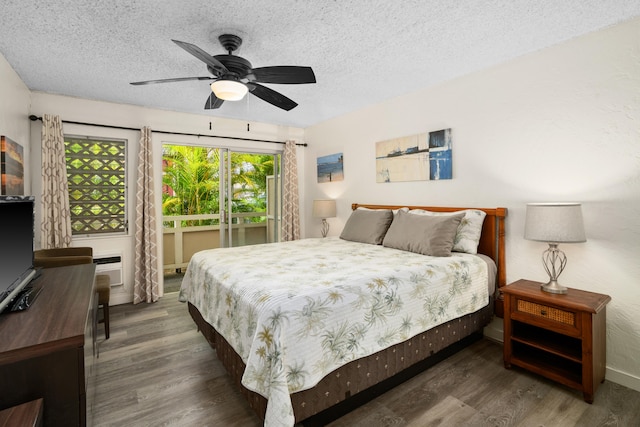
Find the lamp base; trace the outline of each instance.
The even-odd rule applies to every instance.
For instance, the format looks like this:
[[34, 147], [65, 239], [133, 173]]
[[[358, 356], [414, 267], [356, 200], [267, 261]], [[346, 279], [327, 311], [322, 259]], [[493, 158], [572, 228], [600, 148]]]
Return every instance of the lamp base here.
[[546, 284], [541, 285], [541, 289], [545, 292], [556, 294], [567, 294], [567, 288], [557, 283], [557, 280], [560, 275], [566, 266], [567, 260], [566, 256], [563, 251], [558, 249], [558, 244], [550, 242], [548, 249], [544, 251], [542, 255], [543, 265], [550, 279]]
[[323, 238], [325, 238], [327, 236], [329, 229], [329, 225], [325, 218], [322, 219], [322, 224], [321, 233]]
[[545, 292], [556, 294], [565, 294], [568, 292], [568, 288], [565, 287], [559, 284], [558, 284], [557, 280], [550, 280], [548, 283], [541, 285], [541, 290]]

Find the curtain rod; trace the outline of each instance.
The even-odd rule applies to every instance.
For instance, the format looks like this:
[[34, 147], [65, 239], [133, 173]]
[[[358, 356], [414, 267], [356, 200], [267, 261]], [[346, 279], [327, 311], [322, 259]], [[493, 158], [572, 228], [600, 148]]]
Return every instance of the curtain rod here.
[[[224, 136], [188, 133], [167, 131], [162, 131], [152, 130], [152, 132], [166, 134], [175, 135], [190, 136], [216, 138], [239, 140], [245, 141], [260, 142], [281, 144], [285, 144], [285, 142], [279, 141], [274, 141], [258, 139]], [[92, 123], [62, 120], [63, 123], [101, 127], [115, 129], [138, 131], [141, 129], [128, 127]], [[30, 115], [29, 118], [32, 121], [42, 120], [42, 118], [35, 115]], [[307, 147], [307, 143], [296, 143], [297, 146]]]

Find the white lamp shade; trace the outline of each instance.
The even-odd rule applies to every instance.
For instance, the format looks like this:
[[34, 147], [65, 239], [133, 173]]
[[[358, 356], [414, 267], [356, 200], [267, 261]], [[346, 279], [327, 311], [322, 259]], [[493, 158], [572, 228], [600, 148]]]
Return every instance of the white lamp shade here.
[[247, 86], [240, 82], [232, 80], [218, 80], [211, 83], [211, 88], [214, 94], [220, 99], [228, 101], [236, 101], [240, 100], [247, 94], [248, 90]]
[[313, 200], [313, 216], [319, 218], [331, 218], [336, 216], [336, 204], [335, 200]]
[[524, 238], [530, 240], [552, 243], [578, 243], [586, 241], [583, 219], [581, 208], [581, 204], [577, 203], [527, 203]]

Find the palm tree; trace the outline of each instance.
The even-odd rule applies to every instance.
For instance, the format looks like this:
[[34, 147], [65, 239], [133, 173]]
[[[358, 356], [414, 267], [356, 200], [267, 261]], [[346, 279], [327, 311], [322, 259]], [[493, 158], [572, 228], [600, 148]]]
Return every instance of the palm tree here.
[[[266, 188], [267, 176], [273, 175], [274, 166], [273, 155], [238, 153], [232, 153], [231, 159], [232, 169], [232, 198], [233, 212], [262, 212], [266, 211]], [[259, 218], [254, 218], [254, 221], [263, 221]]]
[[[220, 169], [220, 150], [214, 148], [171, 145], [164, 145], [163, 150], [163, 215], [191, 215], [207, 213], [219, 213], [220, 195], [219, 189]], [[232, 180], [231, 184], [232, 192], [231, 196], [233, 212], [262, 212], [266, 210], [266, 177], [273, 174], [274, 166], [274, 155], [237, 153], [232, 153], [231, 158]], [[202, 225], [217, 224], [218, 220], [190, 221], [188, 225]], [[256, 217], [253, 221], [262, 221]]]
[[164, 165], [163, 178], [163, 215], [192, 215], [206, 213], [219, 213], [219, 150], [213, 148], [166, 145], [163, 148], [163, 161]]

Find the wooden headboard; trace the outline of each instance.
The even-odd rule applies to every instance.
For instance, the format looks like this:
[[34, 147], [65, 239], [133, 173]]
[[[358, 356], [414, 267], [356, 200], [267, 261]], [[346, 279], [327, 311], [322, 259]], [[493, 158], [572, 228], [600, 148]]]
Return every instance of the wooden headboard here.
[[[498, 288], [506, 287], [505, 234], [505, 220], [507, 213], [507, 208], [500, 207], [494, 208], [442, 207], [424, 206], [402, 205], [382, 205], [362, 204], [354, 203], [351, 208], [354, 210], [361, 207], [372, 209], [399, 209], [405, 207], [412, 209], [422, 209], [437, 212], [453, 212], [468, 209], [475, 209], [483, 211], [487, 214], [483, 223], [482, 232], [478, 248], [478, 252], [493, 259], [497, 266], [497, 284]], [[497, 316], [502, 317], [502, 301], [500, 299], [496, 301], [495, 311]], [[498, 298], [501, 298], [501, 292], [498, 292]]]

